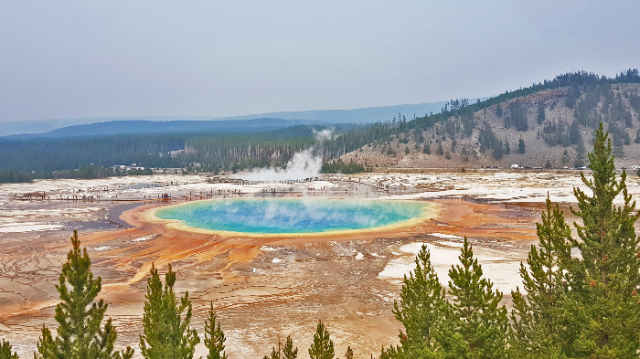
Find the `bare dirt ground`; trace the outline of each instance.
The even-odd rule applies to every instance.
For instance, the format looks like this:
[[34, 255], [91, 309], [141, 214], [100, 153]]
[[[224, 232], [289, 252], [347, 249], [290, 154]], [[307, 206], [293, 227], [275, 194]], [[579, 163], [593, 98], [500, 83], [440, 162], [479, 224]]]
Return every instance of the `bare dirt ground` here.
[[[227, 338], [227, 353], [230, 358], [260, 358], [282, 339], [291, 334], [305, 359], [318, 320], [325, 321], [341, 357], [348, 345], [354, 348], [357, 357], [377, 356], [381, 346], [395, 345], [400, 326], [392, 314], [393, 301], [399, 298], [402, 275], [410, 270], [412, 261], [421, 244], [425, 242], [434, 254], [436, 269], [445, 284], [447, 268], [453, 264], [463, 236], [468, 236], [488, 274], [500, 290], [505, 291], [505, 304], [509, 302], [509, 290], [519, 285], [517, 268], [535, 239], [535, 222], [539, 220], [540, 203], [539, 193], [530, 194], [539, 200], [528, 203], [521, 193], [519, 203], [506, 203], [501, 191], [496, 200], [486, 200], [487, 193], [497, 193], [490, 185], [495, 178], [482, 181], [453, 177], [449, 186], [441, 175], [428, 186], [419, 176], [383, 174], [331, 181], [333, 190], [322, 195], [348, 197], [358, 185], [362, 194], [372, 188], [388, 186], [390, 193], [377, 193], [382, 199], [427, 197], [440, 208], [437, 218], [407, 227], [365, 236], [295, 238], [222, 237], [218, 235], [190, 233], [147, 221], [144, 213], [157, 204], [147, 204], [124, 211], [122, 218], [134, 228], [108, 227], [108, 211], [116, 205], [109, 202], [75, 202], [62, 205], [51, 202], [17, 203], [8, 195], [0, 198], [0, 225], [13, 219], [17, 224], [0, 228], [22, 228], [19, 223], [27, 223], [36, 230], [0, 233], [0, 337], [10, 340], [23, 358], [32, 355], [42, 324], [54, 326], [53, 311], [58, 299], [55, 287], [62, 263], [70, 247], [68, 239], [72, 225], [85, 224], [80, 236], [93, 261], [93, 272], [103, 278], [102, 298], [110, 305], [107, 314], [113, 318], [119, 332], [118, 347], [129, 345], [137, 349], [148, 269], [153, 261], [164, 272], [169, 262], [178, 273], [177, 292], [181, 294], [188, 290], [194, 306], [193, 324], [202, 336], [203, 322], [210, 302], [216, 308]], [[468, 196], [463, 183], [475, 183], [487, 192], [473, 201], [456, 198], [451, 192], [457, 189]], [[173, 189], [176, 198], [204, 185], [192, 181], [191, 189], [186, 178], [182, 187]], [[518, 194], [523, 179], [501, 181]], [[568, 177], [551, 181], [551, 186], [560, 187], [574, 180]], [[30, 188], [10, 187], [9, 194]], [[46, 225], [63, 227], [40, 229], [33, 226]], [[540, 186], [540, 180], [530, 180], [531, 186]], [[196, 354], [201, 355], [204, 348], [201, 343]]]

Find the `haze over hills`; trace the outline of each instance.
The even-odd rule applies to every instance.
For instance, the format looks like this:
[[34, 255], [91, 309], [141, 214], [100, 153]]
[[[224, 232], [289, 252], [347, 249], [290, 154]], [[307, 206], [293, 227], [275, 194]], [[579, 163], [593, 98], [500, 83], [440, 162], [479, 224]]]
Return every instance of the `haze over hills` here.
[[[352, 171], [375, 168], [473, 168], [489, 166], [507, 168], [512, 164], [528, 167], [569, 168], [588, 165], [586, 152], [596, 128], [602, 122], [610, 133], [616, 156], [616, 166], [640, 165], [640, 75], [637, 70], [629, 70], [611, 78], [584, 72], [570, 73], [481, 101], [453, 100], [444, 104], [442, 111], [414, 118], [393, 114], [384, 121], [366, 124], [315, 124], [311, 121], [272, 119], [221, 121], [154, 122], [138, 121], [111, 122], [69, 127], [51, 132], [47, 136], [23, 137], [13, 136], [0, 138], [0, 170], [10, 170], [25, 174], [22, 179], [64, 176], [78, 176], [78, 169], [89, 166], [98, 167], [102, 176], [112, 175], [106, 168], [120, 164], [141, 163], [146, 167], [178, 167], [195, 172], [237, 171], [259, 167], [284, 166], [298, 153], [311, 151], [335, 170], [345, 172], [353, 161]], [[93, 170], [83, 172], [92, 176]]]
[[274, 118], [261, 118], [248, 120], [230, 120], [196, 121], [188, 120], [176, 121], [121, 120], [69, 126], [43, 133], [24, 135], [12, 135], [11, 138], [49, 138], [106, 135], [158, 134], [163, 133], [203, 133], [207, 132], [226, 133], [242, 133], [271, 131], [292, 126], [319, 124], [308, 120], [289, 120]]
[[[440, 111], [446, 102], [411, 104], [342, 110], [286, 111], [247, 115], [217, 118], [201, 116], [176, 116], [108, 117], [68, 119], [0, 123], [0, 136], [23, 134], [40, 134], [52, 132], [44, 137], [60, 137], [67, 133], [72, 136], [79, 135], [102, 134], [117, 134], [132, 130], [137, 132], [148, 131], [152, 133], [171, 132], [175, 129], [183, 132], [196, 131], [209, 126], [198, 123], [203, 121], [212, 122], [226, 122], [223, 127], [212, 123], [211, 128], [231, 128], [245, 126], [242, 122], [235, 124], [230, 121], [267, 119], [274, 120], [296, 120], [288, 125], [307, 123], [315, 124], [360, 123], [364, 124], [390, 120], [401, 113], [408, 117], [423, 116], [428, 113]], [[113, 123], [111, 125], [82, 127], [84, 125], [92, 125], [107, 122]], [[142, 120], [148, 123], [148, 129], [143, 130]], [[171, 122], [175, 124], [165, 125], [156, 122]], [[256, 127], [260, 126], [257, 122], [250, 125]], [[59, 131], [55, 131], [66, 127], [74, 127]], [[275, 127], [280, 127], [286, 122], [282, 122]], [[153, 128], [153, 123], [157, 123], [157, 129]], [[104, 130], [109, 132], [98, 132]]]
[[365, 124], [390, 120], [395, 117], [400, 113], [410, 118], [423, 116], [432, 112], [439, 112], [447, 101], [440, 102], [397, 105], [391, 106], [373, 107], [345, 110], [329, 110], [307, 111], [274, 112], [261, 114], [224, 118], [224, 120], [233, 120], [261, 118], [298, 119], [303, 119], [323, 123], [361, 123]]

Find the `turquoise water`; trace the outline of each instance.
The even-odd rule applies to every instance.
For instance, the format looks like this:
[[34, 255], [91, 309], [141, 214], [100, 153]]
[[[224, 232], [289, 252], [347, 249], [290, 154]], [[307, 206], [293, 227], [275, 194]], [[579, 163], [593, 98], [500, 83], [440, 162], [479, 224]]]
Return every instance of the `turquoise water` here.
[[340, 230], [352, 230], [372, 228], [396, 223], [420, 216], [427, 205], [423, 203], [401, 201], [368, 201], [311, 199], [226, 199], [220, 200], [195, 202], [184, 205], [164, 208], [157, 211], [156, 216], [161, 219], [179, 220], [189, 226], [202, 229], [266, 234], [283, 233], [310, 233]]

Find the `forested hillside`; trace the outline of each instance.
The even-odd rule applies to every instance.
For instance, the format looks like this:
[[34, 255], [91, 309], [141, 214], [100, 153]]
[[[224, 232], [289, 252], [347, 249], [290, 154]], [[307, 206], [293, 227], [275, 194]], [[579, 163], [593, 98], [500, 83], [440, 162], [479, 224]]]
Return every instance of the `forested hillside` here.
[[[195, 171], [235, 171], [253, 167], [282, 166], [297, 152], [311, 147], [328, 162], [340, 158], [344, 164], [356, 164], [358, 168], [384, 167], [451, 168], [487, 166], [504, 168], [514, 164], [527, 167], [566, 168], [587, 165], [586, 150], [592, 142], [594, 130], [601, 121], [611, 134], [618, 166], [640, 165], [640, 76], [637, 70], [629, 70], [611, 78], [580, 72], [563, 74], [554, 79], [471, 104], [465, 99], [448, 101], [439, 113], [431, 113], [409, 119], [401, 114], [389, 121], [360, 126], [351, 124], [325, 126], [317, 125], [299, 125], [273, 130], [250, 121], [232, 131], [203, 127], [198, 131], [180, 130], [179, 123], [168, 123], [153, 131], [166, 133], [135, 133], [149, 127], [149, 123], [130, 123], [132, 134], [121, 134], [51, 138], [0, 138], [0, 182], [28, 181], [32, 178], [107, 175], [102, 169], [121, 164], [149, 167], [180, 167]], [[335, 135], [320, 141], [316, 138], [318, 131], [331, 129]], [[94, 125], [107, 130], [114, 123]], [[108, 131], [122, 131], [116, 128]]]
[[637, 70], [629, 70], [613, 78], [609, 78], [583, 72], [565, 74], [548, 81], [472, 104], [464, 99], [448, 102], [439, 114], [429, 114], [408, 121], [401, 117], [389, 123], [371, 125], [354, 130], [325, 145], [329, 155], [340, 156], [344, 162], [352, 161], [368, 166], [428, 167], [447, 167], [508, 166], [515, 163], [522, 166], [555, 168], [584, 166], [586, 160], [585, 147], [591, 144], [594, 132], [600, 122], [604, 122], [612, 137], [617, 164], [621, 166], [640, 164], [640, 77]]
[[[228, 133], [222, 132], [143, 134], [24, 139], [8, 138], [0, 139], [0, 182], [18, 182], [29, 181], [34, 178], [83, 177], [104, 177], [107, 173], [98, 169], [122, 164], [149, 167], [174, 167], [187, 168], [192, 171], [217, 171], [221, 170], [234, 171], [250, 167], [280, 166], [286, 163], [296, 152], [318, 144], [316, 137], [318, 131], [329, 130], [327, 126], [298, 125], [271, 131], [261, 131]], [[353, 129], [355, 125], [344, 124], [331, 126], [332, 133], [340, 134]]]

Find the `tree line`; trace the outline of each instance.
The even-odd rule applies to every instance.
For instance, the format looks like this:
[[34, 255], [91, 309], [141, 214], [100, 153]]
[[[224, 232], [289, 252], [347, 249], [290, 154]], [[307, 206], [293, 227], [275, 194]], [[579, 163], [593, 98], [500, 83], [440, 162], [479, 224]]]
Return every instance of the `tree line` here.
[[[423, 141], [418, 141], [421, 130], [427, 130], [434, 127], [438, 123], [444, 123], [454, 118], [462, 123], [461, 129], [466, 137], [470, 137], [476, 124], [473, 113], [485, 110], [495, 106], [496, 115], [504, 120], [505, 128], [513, 127], [520, 131], [525, 131], [529, 130], [523, 105], [513, 100], [505, 110], [501, 107], [503, 103], [549, 89], [568, 88], [567, 98], [567, 107], [574, 108], [577, 104], [583, 107], [577, 111], [576, 117], [580, 125], [584, 125], [582, 121], [583, 117], [592, 112], [595, 105], [591, 99], [595, 98], [595, 94], [606, 94], [611, 97], [611, 85], [630, 83], [640, 83], [640, 74], [637, 69], [630, 69], [613, 77], [600, 76], [592, 73], [582, 72], [570, 72], [557, 76], [553, 80], [549, 80], [513, 91], [508, 91], [495, 97], [473, 103], [464, 98], [447, 101], [440, 112], [417, 116], [408, 121], [401, 115], [391, 121], [372, 124], [354, 129], [324, 145], [329, 154], [335, 158], [366, 145], [380, 145], [384, 143], [388, 143], [394, 139], [409, 138], [413, 133], [420, 145]], [[621, 101], [612, 100], [605, 105], [609, 117], [626, 123], [628, 116]], [[635, 93], [629, 96], [629, 101], [634, 108], [640, 108], [640, 99]], [[591, 114], [593, 121], [588, 123], [586, 127], [596, 128], [603, 118]], [[582, 101], [578, 101], [583, 92], [589, 94]], [[541, 124], [544, 119], [537, 119]]]
[[[589, 154], [593, 175], [589, 179], [581, 172], [582, 182], [589, 190], [574, 189], [578, 207], [570, 210], [582, 223], [574, 222], [575, 237], [561, 210], [549, 200], [537, 226], [538, 245], [532, 245], [526, 263], [519, 266], [524, 288], [512, 291], [513, 309], [510, 314], [502, 301], [503, 295], [484, 274], [471, 245], [465, 237], [458, 264], [451, 267], [447, 288], [443, 287], [432, 265], [429, 250], [424, 245], [415, 260], [416, 268], [404, 279], [399, 300], [393, 305], [393, 313], [404, 329], [399, 332], [399, 344], [382, 348], [379, 359], [450, 358], [639, 358], [640, 344], [640, 239], [635, 232], [634, 225], [640, 215], [626, 188], [626, 174], [616, 177], [612, 144], [601, 125], [596, 132], [593, 152]], [[61, 300], [55, 309], [56, 336], [44, 325], [34, 358], [132, 358], [133, 349], [115, 350], [117, 331], [110, 319], [104, 320], [107, 304], [96, 299], [101, 289], [101, 277], [94, 278], [86, 249], [80, 251], [80, 242], [75, 231], [71, 241], [73, 247], [64, 263], [57, 288]], [[188, 292], [179, 298], [174, 291], [176, 276], [170, 265], [163, 281], [154, 265], [148, 278], [139, 348], [144, 358], [191, 359], [201, 338], [191, 325], [192, 307]], [[207, 349], [207, 358], [226, 359], [224, 334], [211, 303], [204, 331], [204, 343]], [[308, 352], [312, 359], [332, 359], [337, 354], [325, 324], [320, 321]], [[292, 338], [288, 337], [284, 346], [273, 347], [265, 359], [297, 358], [298, 348], [294, 347]], [[0, 358], [17, 358], [9, 343], [3, 340], [0, 346]], [[353, 350], [349, 346], [345, 358], [353, 358]]]
[[[613, 138], [615, 154], [624, 155], [623, 147], [632, 140], [625, 130], [632, 125], [632, 115], [619, 93], [614, 95], [612, 86], [627, 83], [640, 83], [640, 76], [636, 68], [610, 78], [586, 72], [573, 72], [557, 76], [553, 79], [473, 103], [464, 98], [446, 102], [440, 112], [427, 114], [409, 119], [400, 114], [391, 120], [362, 126], [342, 124], [332, 126], [338, 135], [320, 143], [315, 139], [314, 130], [324, 129], [328, 126], [299, 125], [273, 131], [239, 132], [166, 133], [25, 139], [10, 138], [0, 139], [0, 182], [26, 182], [35, 178], [51, 178], [53, 172], [75, 170], [89, 166], [109, 167], [119, 164], [141, 163], [146, 167], [180, 167], [195, 171], [236, 171], [252, 167], [284, 166], [296, 152], [314, 146], [314, 152], [329, 161], [366, 145], [383, 147], [394, 140], [407, 141], [412, 135], [421, 147], [425, 141], [421, 132], [441, 123], [446, 134], [453, 139], [458, 132], [469, 138], [477, 124], [473, 113], [495, 107], [496, 115], [504, 119], [504, 125], [522, 131], [528, 131], [525, 107], [517, 101], [513, 101], [504, 109], [500, 106], [505, 102], [548, 89], [567, 88], [566, 105], [574, 110], [575, 121], [556, 122], [545, 125], [544, 139], [551, 146], [560, 145], [565, 146], [578, 142], [575, 138], [575, 125], [595, 129], [600, 122], [606, 122]], [[640, 97], [634, 93], [625, 93], [628, 103], [637, 113], [640, 108]], [[538, 123], [545, 122], [544, 105], [538, 104]], [[498, 158], [507, 151], [506, 144], [493, 156]], [[387, 146], [384, 152], [396, 152]], [[491, 143], [491, 148], [498, 148], [497, 143]], [[639, 132], [634, 141], [640, 141]], [[600, 99], [604, 105], [598, 109]]]
[[[77, 137], [21, 139], [9, 138], [0, 139], [0, 182], [28, 182], [34, 179], [59, 178], [100, 178], [109, 175], [108, 170], [111, 166], [123, 164], [128, 165], [135, 163], [144, 167], [181, 168], [203, 171], [235, 171], [250, 167], [283, 166], [296, 152], [318, 144], [314, 131], [326, 129], [326, 126], [297, 125], [275, 131], [257, 131], [253, 133], [180, 133], [117, 135]], [[337, 134], [351, 129], [356, 125], [344, 124], [332, 125]]]

